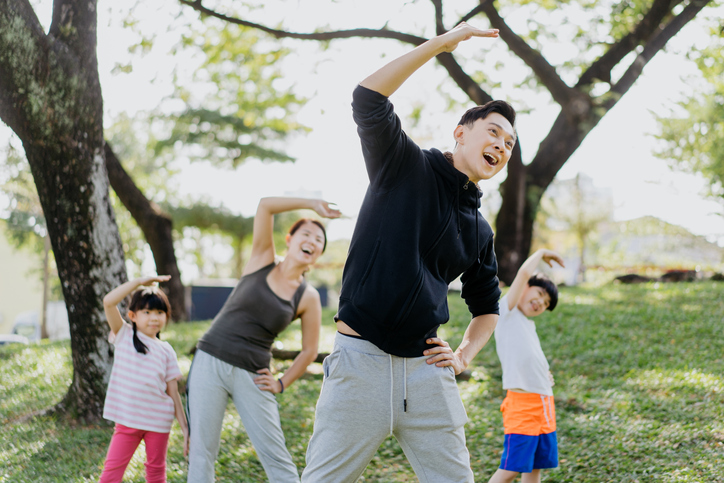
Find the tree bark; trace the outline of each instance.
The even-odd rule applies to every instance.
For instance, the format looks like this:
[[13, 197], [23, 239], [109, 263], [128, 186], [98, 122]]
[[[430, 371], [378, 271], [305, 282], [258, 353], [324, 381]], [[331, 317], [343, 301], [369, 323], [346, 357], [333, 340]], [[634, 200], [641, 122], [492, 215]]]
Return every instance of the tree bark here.
[[108, 332], [101, 301], [105, 293], [126, 280], [122, 247], [108, 193], [108, 178], [105, 170], [101, 87], [98, 76], [96, 49], [97, 0], [55, 0], [50, 32], [45, 34], [28, 0], [0, 0], [0, 118], [9, 125], [22, 141], [44, 213], [68, 311], [74, 372], [71, 386], [57, 409], [62, 414], [87, 423], [101, 419], [107, 383], [112, 365], [112, 351], [107, 339]]
[[47, 326], [47, 312], [49, 297], [50, 274], [49, 271], [49, 254], [52, 248], [47, 232], [43, 239], [43, 290], [41, 314], [41, 328], [40, 339], [48, 339], [49, 337]]
[[172, 221], [171, 216], [155, 203], [147, 199], [123, 167], [109, 144], [105, 143], [104, 149], [105, 153], [106, 166], [111, 186], [123, 204], [130, 213], [144, 234], [153, 254], [158, 275], [171, 275], [169, 282], [162, 284], [167, 292], [172, 309], [173, 319], [181, 321], [187, 319], [184, 287], [181, 280], [173, 244]]

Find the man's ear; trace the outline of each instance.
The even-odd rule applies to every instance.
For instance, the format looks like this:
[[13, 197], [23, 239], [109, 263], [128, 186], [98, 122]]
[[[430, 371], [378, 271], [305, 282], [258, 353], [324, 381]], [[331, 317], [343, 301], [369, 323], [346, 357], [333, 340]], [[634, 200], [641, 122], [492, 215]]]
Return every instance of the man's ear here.
[[464, 143], [465, 128], [461, 125], [458, 125], [455, 129], [453, 135], [454, 133], [454, 138], [457, 144], [459, 144], [463, 145]]

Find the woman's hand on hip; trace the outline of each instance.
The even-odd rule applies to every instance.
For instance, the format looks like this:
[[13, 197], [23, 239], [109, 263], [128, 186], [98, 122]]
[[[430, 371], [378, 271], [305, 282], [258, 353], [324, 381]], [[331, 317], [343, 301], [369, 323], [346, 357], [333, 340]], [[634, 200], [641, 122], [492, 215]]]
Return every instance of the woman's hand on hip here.
[[264, 368], [257, 371], [258, 376], [254, 377], [254, 382], [260, 390], [270, 392], [274, 394], [280, 393], [282, 390], [282, 383], [273, 376], [268, 368]]

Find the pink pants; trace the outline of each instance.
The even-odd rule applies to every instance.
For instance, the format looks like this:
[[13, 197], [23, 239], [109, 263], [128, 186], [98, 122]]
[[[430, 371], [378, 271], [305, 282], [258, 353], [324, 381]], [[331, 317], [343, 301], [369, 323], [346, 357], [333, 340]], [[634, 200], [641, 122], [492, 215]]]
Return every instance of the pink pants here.
[[145, 463], [147, 483], [166, 483], [166, 456], [169, 437], [169, 433], [161, 433], [130, 428], [120, 424], [116, 424], [107, 455], [103, 472], [98, 483], [121, 483], [126, 468], [141, 441], [145, 440], [147, 461]]

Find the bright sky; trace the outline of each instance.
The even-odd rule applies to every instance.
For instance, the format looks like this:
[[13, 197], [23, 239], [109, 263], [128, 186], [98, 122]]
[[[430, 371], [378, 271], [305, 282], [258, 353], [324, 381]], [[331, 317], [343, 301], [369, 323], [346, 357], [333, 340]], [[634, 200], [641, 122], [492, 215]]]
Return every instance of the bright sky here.
[[[294, 43], [296, 50], [284, 66], [298, 93], [311, 99], [298, 115], [299, 122], [314, 129], [308, 135], [295, 137], [285, 148], [298, 161], [294, 164], [248, 162], [235, 172], [216, 170], [202, 162], [185, 166], [179, 188], [190, 196], [211, 199], [242, 215], [253, 215], [259, 198], [301, 191], [318, 193], [326, 199], [337, 203], [349, 219], [330, 222], [329, 238], [349, 237], [368, 183], [351, 114], [351, 93], [356, 83], [387, 61], [379, 56], [386, 53], [388, 60], [409, 49], [393, 41], [343, 40], [332, 42], [328, 50], [320, 54], [315, 43]], [[669, 170], [665, 162], [653, 157], [655, 122], [652, 112], [666, 113], [689, 87], [687, 78], [696, 75], [695, 67], [680, 54], [701, 35], [701, 27], [693, 23], [669, 44], [668, 52], [660, 52], [645, 69], [637, 83], [593, 131], [559, 173], [559, 179], [571, 178], [580, 172], [592, 177], [597, 187], [611, 189], [617, 221], [652, 215], [724, 244], [724, 219], [721, 204], [704, 198], [705, 182], [699, 177]], [[175, 60], [168, 53], [178, 34], [165, 29], [174, 14], [152, 1], [137, 7], [135, 14], [145, 32], [156, 28], [157, 34], [153, 50], [143, 57], [129, 55], [127, 46], [138, 38], [121, 24], [122, 14], [133, 1], [99, 1], [99, 64], [107, 122], [123, 111], [131, 114], [154, 107], [171, 92], [170, 79]], [[429, 64], [413, 76], [392, 98], [410, 133], [422, 147], [453, 148], [452, 131], [461, 112], [444, 113], [445, 102], [436, 89], [446, 74]], [[339, 29], [355, 26], [379, 27], [379, 13], [389, 11], [388, 2], [357, 0], [323, 12], [297, 1], [289, 18], [297, 19], [288, 26], [298, 31], [311, 31], [314, 26], [327, 24]], [[524, 159], [530, 159], [558, 111], [550, 106], [538, 109], [532, 114], [519, 116], [517, 128], [522, 141]], [[498, 209], [497, 184], [504, 179], [505, 171], [499, 179], [481, 183], [485, 194], [483, 211], [488, 217]], [[458, 48], [460, 59], [477, 47], [474, 42], [490, 44], [498, 42], [501, 54], [507, 55], [502, 40], [474, 39]], [[419, 126], [413, 128], [404, 117], [417, 103], [426, 106]], [[42, 23], [47, 26], [50, 15], [49, 0], [35, 0]], [[115, 64], [133, 61], [132, 73], [112, 73]], [[0, 126], [0, 141], [8, 136], [9, 130], [5, 125]], [[505, 97], [506, 82], [493, 96]], [[396, 21], [408, 11], [391, 11]], [[193, 61], [181, 65], [178, 70], [193, 69]], [[426, 10], [419, 22], [431, 18]], [[514, 65], [511, 76], [519, 75]], [[187, 8], [185, 14], [194, 16]]]

